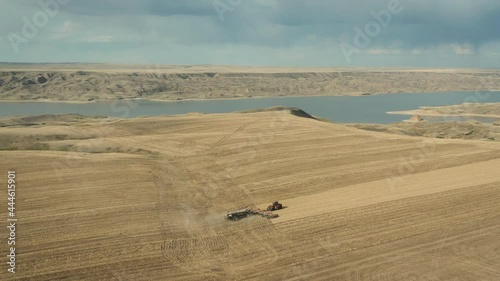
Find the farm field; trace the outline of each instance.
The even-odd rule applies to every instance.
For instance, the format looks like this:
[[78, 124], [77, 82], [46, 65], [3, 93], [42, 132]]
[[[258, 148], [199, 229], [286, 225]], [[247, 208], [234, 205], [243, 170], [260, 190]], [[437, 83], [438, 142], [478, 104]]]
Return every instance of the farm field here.
[[[15, 170], [18, 182], [16, 213], [18, 217], [17, 273], [12, 276], [5, 270], [0, 273], [1, 280], [376, 280], [492, 280], [500, 280], [500, 146], [497, 142], [424, 138], [367, 131], [299, 116], [300, 111], [284, 109], [249, 113], [201, 114], [127, 119], [87, 118], [69, 116], [31, 118], [29, 126], [17, 120], [3, 121], [0, 131], [0, 171]], [[255, 216], [235, 222], [224, 220], [224, 213], [245, 206], [263, 208], [277, 199], [287, 208], [277, 211], [279, 217], [271, 220]], [[7, 238], [7, 230], [3, 226], [0, 235]], [[6, 217], [6, 208], [2, 208], [0, 215]]]

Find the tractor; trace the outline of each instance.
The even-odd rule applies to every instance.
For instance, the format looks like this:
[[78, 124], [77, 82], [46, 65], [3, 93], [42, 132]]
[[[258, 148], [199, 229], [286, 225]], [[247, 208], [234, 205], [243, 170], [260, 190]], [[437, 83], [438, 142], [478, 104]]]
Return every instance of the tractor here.
[[279, 215], [275, 213], [272, 213], [272, 211], [279, 210], [283, 208], [282, 204], [277, 201], [275, 201], [269, 206], [268, 207], [265, 211], [260, 209], [254, 209], [246, 207], [235, 211], [230, 212], [225, 215], [225, 218], [228, 220], [237, 221], [246, 217], [254, 215], [259, 215], [263, 217], [271, 219], [279, 217]]
[[277, 201], [276, 201], [271, 204], [273, 205], [269, 205], [266, 210], [269, 211], [274, 211], [279, 210], [283, 208], [283, 205]]

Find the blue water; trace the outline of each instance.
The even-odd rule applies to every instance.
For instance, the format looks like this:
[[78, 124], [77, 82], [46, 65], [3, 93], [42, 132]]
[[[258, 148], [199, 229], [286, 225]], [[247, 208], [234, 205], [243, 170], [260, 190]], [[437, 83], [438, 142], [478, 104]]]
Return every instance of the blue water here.
[[[0, 117], [27, 115], [73, 113], [85, 115], [103, 115], [116, 117], [129, 118], [140, 116], [175, 115], [193, 112], [212, 113], [222, 113], [261, 108], [265, 108], [280, 105], [300, 108], [312, 115], [319, 116], [340, 123], [375, 123], [386, 124], [401, 121], [410, 117], [403, 115], [390, 115], [385, 112], [392, 111], [412, 110], [424, 106], [440, 106], [461, 104], [465, 102], [478, 102], [483, 103], [500, 102], [500, 92], [446, 92], [444, 93], [400, 94], [390, 94], [352, 97], [347, 96], [271, 98], [238, 99], [232, 100], [210, 100], [167, 102], [159, 102], [135, 100], [131, 101], [102, 102], [83, 104], [31, 102], [13, 103], [0, 103]], [[441, 117], [433, 117], [430, 121], [447, 121], [455, 119], [464, 120], [459, 118]], [[495, 120], [490, 118], [473, 118], [469, 117], [466, 119], [474, 119], [485, 122], [489, 122]]]

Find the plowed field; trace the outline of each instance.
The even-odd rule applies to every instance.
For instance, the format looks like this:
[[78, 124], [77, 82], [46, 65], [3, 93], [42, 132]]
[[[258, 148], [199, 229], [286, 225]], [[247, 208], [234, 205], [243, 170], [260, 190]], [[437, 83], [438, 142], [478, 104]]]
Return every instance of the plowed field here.
[[[0, 128], [0, 135], [27, 135], [47, 145], [45, 150], [0, 150], [0, 170], [6, 180], [7, 170], [15, 170], [17, 177], [17, 266], [15, 275], [8, 273], [6, 263], [0, 274], [2, 280], [356, 280], [492, 280], [500, 280], [500, 144], [494, 142], [432, 139], [376, 133], [295, 116], [286, 111], [205, 115], [199, 114], [109, 121], [85, 120], [69, 124], [49, 124], [42, 126]], [[235, 222], [223, 220], [225, 212], [245, 206], [264, 208], [277, 199], [287, 208], [277, 212], [281, 217], [271, 220], [255, 216]], [[2, 198], [1, 218], [7, 218], [7, 200]], [[41, 138], [44, 132], [61, 135], [64, 139]], [[2, 253], [7, 254], [7, 241], [2, 238]], [[1, 237], [8, 237], [7, 229], [1, 226]]]

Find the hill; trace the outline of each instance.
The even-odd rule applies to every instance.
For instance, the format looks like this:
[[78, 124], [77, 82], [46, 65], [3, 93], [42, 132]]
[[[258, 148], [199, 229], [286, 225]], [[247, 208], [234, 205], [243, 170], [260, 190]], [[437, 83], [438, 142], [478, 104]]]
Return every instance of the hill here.
[[261, 97], [353, 95], [370, 95], [384, 93], [455, 91], [497, 89], [500, 82], [500, 70], [410, 69], [370, 69], [294, 68], [236, 67], [210, 66], [165, 66], [157, 65], [143, 66], [84, 64], [66, 64], [62, 65], [40, 64], [0, 64], [0, 100], [21, 101], [92, 101], [140, 98], [154, 100], [218, 99]]
[[[13, 279], [46, 280], [70, 279], [108, 280], [497, 280], [500, 270], [499, 242], [500, 184], [500, 147], [498, 143], [470, 140], [432, 139], [367, 131], [294, 115], [288, 110], [267, 110], [262, 112], [137, 118], [133, 119], [71, 118], [65, 124], [61, 117], [43, 117], [58, 122], [28, 126], [22, 124], [0, 128], [0, 137], [17, 136], [27, 144], [39, 144], [37, 150], [27, 147], [4, 148], [0, 153], [0, 171], [16, 170], [18, 182], [16, 211], [19, 219], [17, 254], [19, 269]], [[271, 220], [255, 216], [236, 222], [224, 220], [224, 213], [245, 206], [264, 208], [277, 199], [287, 207], [277, 212], [280, 218]], [[7, 280], [12, 276], [5, 270], [0, 273], [0, 279]], [[8, 237], [7, 228], [1, 227], [0, 235]], [[7, 217], [7, 208], [1, 208], [0, 216]]]

